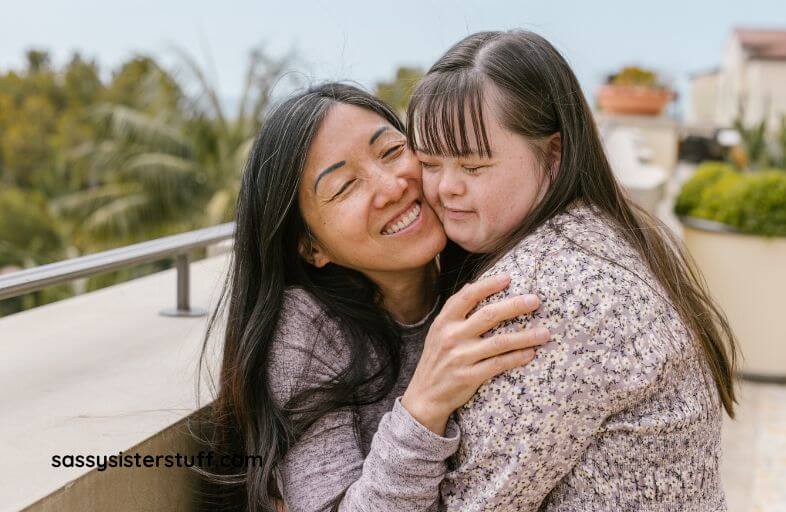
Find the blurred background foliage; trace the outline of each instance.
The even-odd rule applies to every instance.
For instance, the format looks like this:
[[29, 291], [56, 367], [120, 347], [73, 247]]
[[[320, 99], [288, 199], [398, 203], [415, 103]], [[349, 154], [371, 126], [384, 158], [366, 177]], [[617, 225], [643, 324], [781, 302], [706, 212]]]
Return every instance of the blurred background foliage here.
[[[276, 86], [283, 80], [298, 79], [285, 73], [292, 56], [274, 59], [260, 49], [252, 50], [236, 110], [229, 112], [220, 99], [213, 81], [193, 56], [183, 50], [175, 50], [180, 64], [178, 73], [166, 70], [153, 58], [142, 55], [133, 57], [105, 75], [96, 62], [76, 54], [62, 67], [54, 66], [47, 51], [28, 50], [24, 67], [0, 73], [0, 274], [224, 222], [231, 220], [243, 164]], [[161, 262], [103, 275], [0, 302], [0, 316], [169, 267], [170, 262]]]

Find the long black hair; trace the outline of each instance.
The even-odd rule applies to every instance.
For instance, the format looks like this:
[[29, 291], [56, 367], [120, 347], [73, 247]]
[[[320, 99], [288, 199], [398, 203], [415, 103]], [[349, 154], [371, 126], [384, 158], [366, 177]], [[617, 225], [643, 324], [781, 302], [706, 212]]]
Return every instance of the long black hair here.
[[[450, 241], [440, 256], [443, 295], [486, 270], [536, 229], [579, 200], [600, 211], [614, 223], [625, 240], [635, 248], [664, 289], [686, 325], [694, 335], [710, 370], [720, 398], [728, 414], [733, 417], [736, 341], [725, 316], [712, 300], [701, 276], [681, 243], [663, 223], [629, 201], [617, 182], [604, 152], [592, 114], [575, 75], [564, 58], [546, 39], [528, 30], [480, 32], [466, 37], [451, 48], [433, 65], [415, 89], [408, 110], [409, 142], [412, 147], [433, 154], [460, 156], [475, 152], [490, 156], [491, 150], [483, 120], [484, 93], [490, 85], [500, 93], [492, 97], [502, 125], [527, 139], [545, 173], [547, 186], [540, 201], [512, 234], [486, 255], [471, 255]], [[548, 149], [548, 143], [557, 132], [561, 140], [559, 167]]]
[[[211, 490], [217, 506], [251, 511], [275, 511], [275, 469], [294, 442], [322, 415], [342, 407], [355, 407], [380, 400], [392, 389], [400, 372], [400, 333], [394, 321], [381, 305], [379, 288], [359, 272], [331, 264], [319, 269], [307, 263], [298, 253], [298, 245], [310, 236], [298, 204], [298, 190], [309, 149], [329, 108], [341, 102], [373, 111], [403, 133], [405, 128], [392, 109], [373, 96], [353, 86], [339, 83], [327, 83], [294, 95], [277, 106], [263, 123], [244, 168], [235, 217], [236, 226], [230, 268], [216, 307], [209, 320], [200, 366], [204, 366], [210, 336], [228, 306], [217, 395], [212, 407], [209, 444], [216, 454], [261, 456], [261, 464], [246, 465], [229, 473], [210, 472], [213, 481], [221, 484]], [[326, 314], [344, 330], [352, 361], [340, 375], [320, 389], [307, 389], [294, 396], [280, 409], [273, 400], [267, 373], [274, 331], [280, 314], [286, 287], [301, 287], [323, 304]]]

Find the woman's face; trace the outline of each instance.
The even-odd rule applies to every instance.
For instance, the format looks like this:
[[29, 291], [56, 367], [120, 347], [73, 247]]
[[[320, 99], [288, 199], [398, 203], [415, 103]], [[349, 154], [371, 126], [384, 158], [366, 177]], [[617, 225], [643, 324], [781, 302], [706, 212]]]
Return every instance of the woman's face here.
[[373, 279], [386, 273], [422, 267], [433, 260], [446, 243], [445, 233], [432, 209], [423, 201], [420, 163], [407, 146], [405, 136], [381, 116], [365, 108], [339, 103], [329, 109], [309, 150], [298, 197], [302, 214], [316, 242], [301, 244], [301, 254], [317, 268], [332, 263], [359, 271]]
[[[482, 253], [491, 251], [493, 247], [519, 226], [541, 198], [545, 187], [541, 187], [544, 173], [540, 162], [527, 139], [509, 130], [500, 124], [492, 106], [486, 104], [483, 109], [484, 121], [491, 151], [492, 158], [480, 157], [476, 148], [472, 155], [464, 157], [449, 157], [427, 154], [419, 151], [417, 155], [422, 164], [424, 195], [440, 219], [448, 237], [469, 252]], [[474, 133], [473, 126], [468, 122], [467, 133]]]

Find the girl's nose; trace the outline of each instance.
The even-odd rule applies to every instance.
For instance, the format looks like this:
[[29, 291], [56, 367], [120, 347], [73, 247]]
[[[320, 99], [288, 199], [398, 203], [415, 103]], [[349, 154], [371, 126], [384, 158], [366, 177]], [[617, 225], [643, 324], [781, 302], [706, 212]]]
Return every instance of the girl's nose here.
[[446, 169], [441, 173], [439, 185], [439, 192], [441, 196], [448, 197], [463, 195], [466, 191], [466, 185], [460, 175], [460, 172], [453, 169]]

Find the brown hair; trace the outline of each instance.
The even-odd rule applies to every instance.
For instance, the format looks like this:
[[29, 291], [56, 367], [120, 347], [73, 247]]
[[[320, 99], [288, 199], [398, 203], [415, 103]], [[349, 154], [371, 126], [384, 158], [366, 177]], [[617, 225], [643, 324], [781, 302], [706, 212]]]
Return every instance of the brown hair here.
[[[569, 65], [556, 49], [541, 36], [527, 31], [516, 30], [505, 32], [481, 32], [468, 36], [448, 50], [430, 69], [414, 91], [408, 110], [409, 141], [413, 148], [432, 154], [459, 156], [474, 153], [490, 156], [491, 149], [483, 122], [483, 94], [490, 86], [498, 92], [493, 99], [502, 124], [508, 129], [527, 138], [541, 161], [549, 184], [540, 201], [516, 230], [487, 255], [471, 255], [450, 243], [441, 256], [442, 267], [452, 282], [452, 289], [486, 270], [537, 228], [578, 200], [596, 208], [616, 225], [624, 239], [635, 248], [666, 292], [670, 301], [694, 336], [708, 365], [725, 410], [733, 418], [736, 342], [725, 315], [712, 301], [702, 277], [679, 240], [663, 223], [628, 200], [613, 174], [603, 149], [590, 108]], [[561, 136], [560, 162], [558, 167], [550, 165], [542, 142], [557, 133]]]

